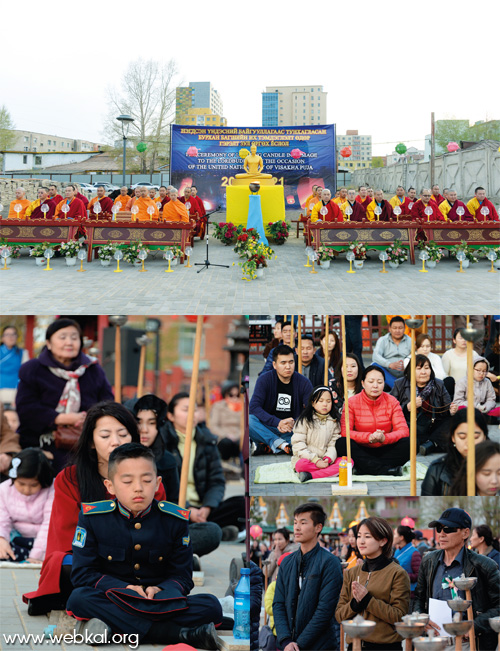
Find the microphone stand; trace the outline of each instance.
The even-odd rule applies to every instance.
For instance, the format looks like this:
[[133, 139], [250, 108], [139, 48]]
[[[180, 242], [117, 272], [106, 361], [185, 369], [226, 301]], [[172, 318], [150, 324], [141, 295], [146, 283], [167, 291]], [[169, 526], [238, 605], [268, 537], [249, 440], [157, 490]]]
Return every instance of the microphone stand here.
[[194, 267], [195, 266], [201, 266], [201, 269], [196, 272], [199, 273], [203, 270], [207, 269], [211, 266], [214, 266], [224, 268], [229, 268], [229, 265], [214, 264], [209, 261], [209, 230], [210, 216], [220, 210], [220, 205], [219, 207], [211, 212], [205, 214], [206, 219], [207, 217], [206, 226], [206, 233], [205, 237], [206, 243], [206, 258], [204, 263], [195, 263]]

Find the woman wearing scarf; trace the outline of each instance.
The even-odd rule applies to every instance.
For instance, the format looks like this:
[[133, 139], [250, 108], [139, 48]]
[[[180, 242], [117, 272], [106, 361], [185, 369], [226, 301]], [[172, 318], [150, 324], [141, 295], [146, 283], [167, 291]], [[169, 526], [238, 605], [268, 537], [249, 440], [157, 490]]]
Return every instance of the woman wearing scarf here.
[[[420, 354], [416, 354], [416, 389], [417, 395], [416, 399], [417, 413], [417, 440], [420, 454], [424, 455], [434, 452], [445, 451], [447, 434], [449, 430], [451, 416], [459, 409], [452, 401], [442, 381], [436, 378], [434, 371], [428, 358]], [[391, 394], [400, 402], [406, 420], [409, 427], [410, 421], [411, 397], [411, 381], [410, 377], [411, 365], [409, 363], [404, 372], [404, 376], [395, 381]]]
[[53, 461], [53, 466], [57, 473], [66, 463], [69, 450], [56, 448], [55, 439], [55, 431], [62, 427], [71, 428], [76, 432], [83, 424], [88, 408], [99, 402], [113, 400], [112, 390], [101, 367], [97, 364], [97, 359], [86, 355], [82, 351], [83, 342], [81, 330], [77, 322], [70, 319], [63, 318], [55, 321], [46, 329], [46, 344], [38, 357], [22, 365], [19, 372], [19, 381], [16, 405], [20, 421], [19, 433], [21, 447], [41, 447]]
[[18, 332], [16, 326], [8, 325], [2, 329], [0, 352], [0, 402], [4, 404], [14, 404], [18, 382], [18, 375], [21, 364], [25, 362], [30, 358], [27, 350], [20, 349], [17, 345], [18, 337]]

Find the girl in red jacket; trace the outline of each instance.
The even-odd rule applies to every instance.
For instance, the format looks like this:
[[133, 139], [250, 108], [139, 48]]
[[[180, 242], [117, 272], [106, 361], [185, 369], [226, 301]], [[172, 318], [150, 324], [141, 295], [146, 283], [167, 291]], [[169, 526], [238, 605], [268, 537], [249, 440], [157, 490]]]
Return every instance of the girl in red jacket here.
[[[402, 465], [409, 461], [410, 452], [408, 427], [398, 400], [384, 391], [385, 375], [380, 367], [370, 366], [364, 370], [362, 382], [363, 390], [348, 400], [352, 458], [357, 474], [384, 475], [402, 476]], [[345, 408], [341, 420], [341, 436], [346, 437]], [[338, 441], [336, 448], [339, 456], [346, 455]]]

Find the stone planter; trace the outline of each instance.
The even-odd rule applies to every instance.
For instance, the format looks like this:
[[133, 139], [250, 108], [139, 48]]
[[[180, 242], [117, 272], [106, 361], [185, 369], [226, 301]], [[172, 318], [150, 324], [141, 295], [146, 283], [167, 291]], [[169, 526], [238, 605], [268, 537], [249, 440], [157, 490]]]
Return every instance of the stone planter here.
[[102, 266], [106, 267], [109, 266], [111, 261], [108, 259], [100, 259], [101, 266]]
[[257, 278], [263, 277], [264, 273], [264, 268], [260, 267], [259, 266], [256, 270], [256, 274]]
[[65, 258], [66, 262], [66, 265], [69, 266], [74, 266], [76, 263], [77, 258], [75, 257], [67, 257]]
[[324, 269], [329, 269], [330, 267], [331, 262], [330, 260], [326, 260], [324, 261], [320, 261], [320, 267]]
[[394, 269], [398, 268], [399, 266], [399, 262], [395, 261], [389, 261], [389, 266]]
[[38, 266], [42, 266], [45, 265], [46, 261], [47, 260], [43, 257], [35, 257], [35, 261]]
[[362, 269], [364, 264], [364, 260], [354, 260], [353, 263], [354, 268], [357, 269]]
[[178, 261], [179, 259], [177, 258], [175, 258], [171, 260], [171, 266], [175, 266], [178, 265]]
[[430, 268], [435, 268], [437, 264], [437, 261], [433, 260], [427, 260], [426, 263], [427, 267]]
[[143, 260], [138, 259], [134, 260], [133, 265], [136, 267], [141, 267], [142, 265], [142, 261]]

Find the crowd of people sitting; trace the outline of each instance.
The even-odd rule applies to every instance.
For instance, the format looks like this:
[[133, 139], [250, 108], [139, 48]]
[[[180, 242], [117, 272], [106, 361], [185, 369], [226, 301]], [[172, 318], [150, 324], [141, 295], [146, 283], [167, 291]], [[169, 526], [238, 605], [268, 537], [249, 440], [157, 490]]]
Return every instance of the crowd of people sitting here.
[[[444, 632], [433, 618], [432, 600], [446, 601], [458, 597], [465, 598], [465, 593], [453, 585], [453, 579], [464, 575], [478, 578], [472, 594], [474, 633], [478, 651], [496, 649], [496, 635], [489, 625], [489, 618], [500, 614], [499, 572], [500, 556], [498, 541], [487, 524], [475, 524], [467, 512], [460, 508], [449, 508], [427, 525], [434, 531], [431, 539], [424, 538], [423, 532], [402, 524], [394, 527], [384, 518], [373, 516], [353, 523], [337, 537], [321, 535], [327, 516], [320, 503], [310, 502], [298, 506], [294, 511], [293, 543], [288, 528], [280, 528], [274, 533], [271, 548], [261, 542], [254, 554], [254, 561], [264, 572], [266, 624], [259, 629], [259, 647], [266, 651], [308, 649], [340, 649], [340, 623], [359, 614], [377, 625], [363, 641], [363, 648], [375, 650], [402, 650], [402, 639], [393, 625], [405, 615], [414, 612], [431, 614], [426, 630], [433, 629], [437, 635]], [[352, 638], [347, 636], [348, 649], [352, 650]]]
[[[344, 406], [343, 362], [338, 337], [334, 330], [328, 333], [328, 368], [325, 374], [325, 331], [319, 338], [323, 345], [316, 349], [315, 338], [307, 334], [301, 337], [300, 373], [297, 339], [292, 348], [292, 322], [277, 321], [273, 340], [264, 350], [265, 364], [256, 381], [251, 400], [249, 422], [253, 454], [284, 454], [289, 456], [300, 481], [338, 476], [340, 459], [346, 455], [346, 416]], [[467, 383], [466, 342], [458, 326], [453, 333], [453, 347], [440, 356], [432, 352], [432, 342], [428, 333], [418, 333], [416, 340], [416, 372], [417, 448], [420, 456], [443, 451], [445, 456], [431, 463], [422, 485], [422, 495], [463, 495], [461, 484], [465, 476], [467, 441], [466, 407], [470, 399], [474, 401], [476, 424], [476, 478], [478, 495], [496, 495], [500, 488], [500, 445], [489, 439], [487, 421], [498, 423], [500, 409], [497, 405], [499, 381], [500, 341], [500, 317], [491, 317], [491, 330], [485, 358], [474, 350], [473, 395], [468, 395]], [[409, 431], [412, 406], [410, 372], [411, 339], [405, 332], [405, 319], [399, 315], [389, 319], [387, 334], [379, 337], [374, 345], [371, 365], [365, 368], [358, 347], [356, 355], [352, 342], [361, 342], [360, 333], [350, 333], [346, 363], [351, 459], [354, 474], [401, 476], [410, 456]], [[360, 317], [346, 322], [346, 329], [362, 327]], [[475, 344], [481, 353], [485, 343], [481, 341]], [[461, 325], [462, 317], [456, 316], [455, 323]]]
[[[144, 459], [153, 466], [157, 485], [150, 497], [177, 510], [186, 522], [183, 543], [192, 558], [188, 566], [200, 569], [199, 557], [214, 551], [222, 540], [237, 540], [245, 528], [243, 495], [224, 499], [226, 483], [221, 458], [240, 458], [239, 438], [236, 434], [236, 421], [240, 423], [241, 402], [237, 383], [224, 385], [222, 405], [217, 408], [216, 436], [202, 420], [202, 412], [195, 407], [185, 510], [175, 506], [179, 499], [179, 480], [185, 450], [188, 412], [190, 402], [189, 393], [178, 392], [167, 402], [151, 393], [122, 404], [114, 401], [113, 391], [97, 359], [84, 353], [82, 332], [77, 322], [67, 318], [58, 318], [47, 327], [45, 345], [39, 356], [23, 363], [23, 352], [16, 345], [17, 331], [11, 326], [4, 327], [0, 355], [2, 390], [13, 384], [13, 402], [5, 406], [0, 403], [0, 559], [43, 564], [38, 589], [23, 596], [31, 615], [63, 609], [78, 582], [72, 572], [74, 550], [78, 545], [79, 513], [112, 502], [114, 494], [110, 457], [128, 443], [134, 447], [130, 460]], [[125, 552], [112, 533], [104, 543], [118, 561]]]
[[416, 189], [410, 186], [406, 192], [402, 185], [397, 186], [395, 194], [389, 199], [385, 198], [383, 190], [361, 185], [358, 189], [358, 194], [353, 188], [341, 187], [333, 198], [330, 190], [319, 185], [312, 185], [312, 194], [304, 201], [303, 208], [305, 212], [301, 217], [301, 221], [305, 222], [310, 219], [311, 223], [322, 221], [330, 222], [359, 221], [366, 219], [370, 221], [388, 221], [392, 219], [435, 221], [498, 221], [499, 217], [495, 205], [487, 198], [485, 188], [481, 186], [475, 187], [474, 196], [466, 203], [458, 199], [456, 189], [445, 188], [442, 195], [438, 184], [428, 188], [422, 188], [418, 199]]
[[132, 221], [143, 221], [192, 222], [195, 236], [204, 238], [207, 219], [205, 206], [194, 185], [184, 187], [183, 196], [179, 197], [179, 191], [173, 186], [160, 186], [158, 190], [153, 186], [138, 185], [133, 189], [123, 186], [107, 195], [104, 184], [96, 187], [97, 195], [89, 200], [85, 195], [79, 192], [76, 185], [68, 184], [64, 190], [64, 199], [58, 192], [57, 185], [43, 186], [37, 190], [37, 199], [33, 201], [27, 199], [24, 188], [20, 187], [16, 189], [16, 198], [10, 203], [8, 218], [25, 220], [38, 219], [120, 220], [120, 212], [127, 213]]

